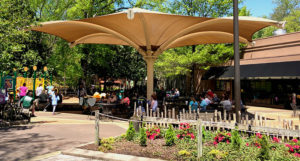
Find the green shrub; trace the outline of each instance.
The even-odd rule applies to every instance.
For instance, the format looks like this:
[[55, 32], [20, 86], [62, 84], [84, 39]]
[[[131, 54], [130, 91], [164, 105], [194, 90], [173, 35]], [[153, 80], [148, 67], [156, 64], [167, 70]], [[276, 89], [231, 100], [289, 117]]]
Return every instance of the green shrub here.
[[236, 130], [235, 129], [232, 133], [231, 139], [231, 143], [234, 149], [239, 150], [241, 146], [242, 142], [242, 140], [240, 136], [238, 131]]
[[115, 138], [111, 137], [107, 138], [105, 138], [101, 140], [101, 146], [99, 146], [98, 150], [101, 151], [105, 152], [109, 150], [112, 150], [113, 149], [112, 145], [115, 141]]
[[169, 127], [167, 131], [166, 130], [165, 138], [166, 144], [167, 146], [171, 146], [175, 144], [175, 133], [173, 129], [173, 126], [171, 125], [169, 125]]
[[135, 134], [135, 130], [133, 126], [133, 124], [131, 121], [129, 124], [129, 127], [126, 132], [126, 140], [131, 141], [134, 139]]
[[261, 147], [261, 148], [259, 152], [258, 158], [263, 161], [266, 160], [270, 160], [270, 149], [268, 141], [268, 138], [264, 135], [260, 141]]
[[140, 128], [140, 132], [139, 143], [141, 146], [147, 146], [147, 136], [146, 131], [143, 124], [143, 127]]

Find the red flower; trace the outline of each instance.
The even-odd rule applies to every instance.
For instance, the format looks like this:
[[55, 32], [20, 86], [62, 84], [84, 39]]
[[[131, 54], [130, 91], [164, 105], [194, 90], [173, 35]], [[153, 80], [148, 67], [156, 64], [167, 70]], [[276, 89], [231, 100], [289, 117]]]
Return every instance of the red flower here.
[[295, 143], [298, 143], [298, 140], [297, 139], [293, 139], [291, 140]]
[[226, 140], [226, 143], [229, 144], [229, 140]]
[[292, 146], [288, 144], [285, 144], [286, 147], [291, 148]]
[[261, 139], [262, 137], [263, 136], [259, 133], [256, 133], [256, 136]]
[[231, 137], [231, 133], [227, 133], [226, 135], [230, 137]]
[[196, 138], [195, 137], [193, 133], [190, 134], [191, 138], [192, 139]]
[[246, 146], [249, 146], [249, 143], [246, 143]]
[[276, 137], [273, 137], [273, 141], [277, 143], [281, 142], [280, 141], [280, 139]]
[[159, 133], [160, 133], [160, 129], [156, 129], [155, 131]]
[[299, 145], [298, 145], [294, 145], [294, 147], [292, 148], [299, 149], [300, 147]]
[[292, 153], [294, 152], [294, 149], [292, 148], [291, 147], [289, 151]]
[[155, 136], [154, 135], [150, 135], [149, 139], [152, 140], [154, 140]]
[[181, 135], [179, 133], [177, 136], [178, 140], [179, 139]]
[[262, 146], [258, 146], [256, 147], [260, 149], [261, 147]]
[[219, 144], [215, 141], [212, 143], [215, 145]]
[[300, 157], [300, 153], [295, 153], [294, 156], [296, 157]]

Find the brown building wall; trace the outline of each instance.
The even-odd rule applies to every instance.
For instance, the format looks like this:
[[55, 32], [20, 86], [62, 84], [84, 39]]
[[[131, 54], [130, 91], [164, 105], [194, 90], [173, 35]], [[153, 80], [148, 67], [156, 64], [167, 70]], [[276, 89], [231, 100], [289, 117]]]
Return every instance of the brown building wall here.
[[[250, 45], [245, 49], [244, 53], [241, 58], [240, 63], [241, 65], [256, 64], [270, 63], [283, 62], [296, 61], [300, 61], [300, 32], [297, 32], [293, 33], [277, 36], [270, 37], [262, 39], [258, 39], [253, 41], [252, 45]], [[229, 64], [230, 65], [234, 65], [232, 60]]]

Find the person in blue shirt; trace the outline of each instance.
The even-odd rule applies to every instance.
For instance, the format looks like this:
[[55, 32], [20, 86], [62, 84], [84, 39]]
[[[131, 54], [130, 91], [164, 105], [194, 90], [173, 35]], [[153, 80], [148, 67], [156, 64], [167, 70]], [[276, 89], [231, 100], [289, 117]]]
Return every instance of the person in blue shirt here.
[[200, 107], [201, 107], [200, 111], [206, 111], [206, 106], [208, 105], [203, 96], [201, 96], [200, 99], [201, 100]]
[[198, 103], [193, 96], [192, 98], [191, 96], [191, 102], [190, 100], [189, 105], [192, 111], [197, 111], [198, 109]]

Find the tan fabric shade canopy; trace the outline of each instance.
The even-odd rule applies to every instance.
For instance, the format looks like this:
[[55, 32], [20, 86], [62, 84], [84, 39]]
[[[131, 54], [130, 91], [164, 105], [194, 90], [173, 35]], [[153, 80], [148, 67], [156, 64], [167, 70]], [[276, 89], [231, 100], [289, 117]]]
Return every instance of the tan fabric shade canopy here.
[[[143, 55], [147, 63], [147, 97], [150, 98], [150, 96], [153, 91], [153, 64], [158, 55], [167, 49], [172, 48], [190, 45], [225, 43], [233, 43], [233, 17], [223, 18], [209, 18], [186, 16], [169, 14], [145, 10], [137, 8], [133, 8], [122, 12], [96, 17], [78, 20], [68, 21], [54, 21], [42, 23], [38, 26], [31, 27], [31, 30], [48, 33], [62, 38], [69, 42], [71, 47], [80, 44], [105, 44], [126, 45], [131, 46], [137, 49], [139, 53]], [[245, 17], [239, 16], [239, 41], [243, 43], [248, 43], [252, 41], [252, 35], [259, 30], [268, 26], [275, 26], [280, 27], [281, 23], [274, 21], [261, 18]]]

